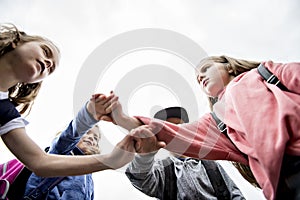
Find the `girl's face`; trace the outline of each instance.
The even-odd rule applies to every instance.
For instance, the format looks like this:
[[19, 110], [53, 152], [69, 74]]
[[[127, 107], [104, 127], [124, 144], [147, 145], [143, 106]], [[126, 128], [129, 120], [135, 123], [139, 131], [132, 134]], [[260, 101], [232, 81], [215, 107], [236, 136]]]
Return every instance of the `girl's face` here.
[[93, 149], [95, 149], [99, 150], [100, 132], [98, 127], [93, 127], [84, 135], [82, 137], [78, 143], [77, 146], [79, 148], [86, 154], [91, 154], [86, 152], [93, 152]]
[[27, 83], [33, 83], [38, 82], [42, 80], [53, 72], [58, 64], [59, 58], [59, 54], [55, 46], [50, 43], [46, 41], [41, 42], [35, 41], [31, 41], [33, 42], [28, 42], [18, 46], [12, 51], [11, 50], [12, 56], [12, 60], [11, 58], [12, 65], [15, 70], [16, 77], [22, 82]]
[[218, 95], [224, 88], [234, 77], [235, 76], [230, 75], [226, 67], [226, 64], [222, 63], [217, 63], [212, 61], [204, 62], [206, 63], [200, 65], [197, 69], [197, 80], [205, 94], [212, 97], [217, 97]]

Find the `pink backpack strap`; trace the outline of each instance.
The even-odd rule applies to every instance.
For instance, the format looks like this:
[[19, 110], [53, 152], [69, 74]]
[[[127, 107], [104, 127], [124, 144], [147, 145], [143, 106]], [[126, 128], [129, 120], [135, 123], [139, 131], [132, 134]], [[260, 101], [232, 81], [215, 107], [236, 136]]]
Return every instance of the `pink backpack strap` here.
[[14, 159], [0, 165], [0, 198], [2, 199], [6, 199], [6, 196], [8, 192], [10, 185], [14, 182], [17, 177], [21, 172], [23, 170], [24, 166], [21, 162], [16, 159]]
[[8, 193], [10, 184], [7, 180], [3, 179], [3, 181], [1, 178], [0, 183], [0, 199], [6, 199], [6, 197]]

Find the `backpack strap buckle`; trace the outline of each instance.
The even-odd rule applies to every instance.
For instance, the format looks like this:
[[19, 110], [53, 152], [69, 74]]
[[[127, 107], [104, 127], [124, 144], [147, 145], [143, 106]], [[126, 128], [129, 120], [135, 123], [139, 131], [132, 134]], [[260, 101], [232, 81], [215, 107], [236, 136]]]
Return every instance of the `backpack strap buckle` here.
[[279, 77], [277, 77], [273, 74], [261, 63], [258, 67], [257, 69], [259, 74], [264, 78], [264, 81], [265, 79], [267, 83], [273, 84], [281, 89], [281, 90], [288, 91], [288, 89], [282, 84], [278, 78]]

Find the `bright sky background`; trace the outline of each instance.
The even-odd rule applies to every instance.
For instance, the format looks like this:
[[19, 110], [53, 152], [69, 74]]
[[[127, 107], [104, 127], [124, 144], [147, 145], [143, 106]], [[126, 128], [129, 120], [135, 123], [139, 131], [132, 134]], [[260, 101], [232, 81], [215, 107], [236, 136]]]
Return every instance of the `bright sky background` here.
[[[208, 55], [217, 55], [224, 54], [234, 57], [260, 61], [267, 60], [272, 60], [276, 62], [284, 62], [299, 61], [300, 43], [300, 3], [296, 0], [253, 0], [249, 1], [231, 0], [94, 0], [87, 1], [70, 0], [0, 0], [0, 23], [10, 22], [30, 34], [46, 36], [55, 42], [61, 50], [62, 57], [59, 67], [55, 73], [44, 81], [43, 87], [28, 119], [31, 123], [27, 128], [29, 135], [43, 148], [48, 146], [56, 132], [64, 128], [72, 118], [74, 113], [73, 104], [75, 86], [79, 72], [88, 56], [99, 46], [113, 37], [128, 31], [145, 28], [154, 28], [170, 30], [183, 35], [201, 46]], [[107, 94], [114, 89], [119, 80], [136, 67], [147, 65], [161, 65], [171, 67], [189, 83], [190, 87], [195, 93], [199, 92], [196, 98], [198, 105], [183, 105], [196, 110], [188, 110], [194, 121], [200, 113], [207, 111], [205, 98], [201, 94], [199, 88], [196, 83], [193, 70], [183, 71], [189, 67], [187, 63], [170, 53], [156, 50], [143, 50], [128, 54], [114, 61], [103, 77], [98, 80], [98, 85], [94, 92], [101, 92]], [[141, 115], [150, 116], [161, 107], [181, 105], [183, 97], [171, 91], [172, 86], [156, 84], [139, 85], [130, 95], [130, 99], [124, 103], [130, 115]], [[133, 200], [152, 199], [133, 188], [121, 170], [94, 173], [96, 199], [129, 199]], [[249, 185], [229, 163], [221, 162], [227, 172], [238, 185], [247, 199], [264, 199], [261, 192]], [[111, 147], [123, 137], [124, 132], [108, 123], [99, 122], [104, 134], [103, 153], [108, 152]], [[1, 142], [0, 147], [2, 162], [13, 157]], [[88, 83], [90, 77], [85, 77]], [[89, 96], [81, 98], [88, 100]]]

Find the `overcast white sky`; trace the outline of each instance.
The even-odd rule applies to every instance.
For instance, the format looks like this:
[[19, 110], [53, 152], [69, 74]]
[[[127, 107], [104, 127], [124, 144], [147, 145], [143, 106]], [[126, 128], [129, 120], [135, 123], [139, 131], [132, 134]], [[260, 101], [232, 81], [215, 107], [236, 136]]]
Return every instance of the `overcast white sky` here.
[[[55, 42], [61, 50], [62, 56], [60, 66], [54, 74], [45, 81], [39, 96], [28, 119], [31, 123], [27, 128], [28, 132], [37, 143], [43, 148], [48, 145], [55, 133], [62, 129], [73, 118], [75, 98], [89, 99], [89, 97], [73, 95], [80, 86], [84, 87], [83, 80], [89, 83], [90, 75], [85, 75], [84, 79], [78, 80], [88, 58], [95, 49], [116, 36], [134, 30], [148, 28], [159, 30], [167, 30], [184, 36], [200, 46], [206, 54], [211, 55], [225, 54], [234, 57], [261, 61], [266, 60], [281, 62], [299, 61], [300, 45], [300, 3], [296, 0], [283, 1], [275, 0], [253, 0], [249, 1], [231, 0], [115, 0], [92, 0], [88, 1], [70, 0], [0, 0], [0, 22], [10, 22], [15, 24], [21, 29], [31, 34], [36, 34], [46, 36]], [[187, 107], [192, 120], [207, 110], [205, 98], [201, 94], [194, 78], [194, 73], [189, 63], [175, 53], [156, 49], [134, 49], [113, 60], [95, 83], [95, 90], [87, 94], [98, 92], [107, 93], [118, 88], [126, 89], [127, 85], [120, 81], [128, 79], [131, 84], [135, 83], [136, 79], [129, 79], [131, 73], [140, 75], [136, 70], [140, 66], [168, 67], [167, 72], [173, 72], [185, 81], [171, 85], [167, 80], [172, 80], [171, 76], [166, 76], [166, 81], [156, 83], [140, 82], [123, 102], [130, 115], [143, 115], [150, 116], [161, 107], [179, 105]], [[150, 199], [133, 188], [121, 170], [99, 172], [94, 174], [96, 199]], [[264, 199], [260, 191], [253, 188], [226, 162], [221, 162], [229, 174], [241, 189], [247, 199]], [[103, 152], [107, 152], [115, 143], [123, 137], [124, 133], [109, 124], [101, 122], [100, 125], [104, 133]], [[0, 148], [2, 161], [13, 157], [1, 143]], [[191, 97], [183, 92], [176, 92], [176, 88], [184, 84], [186, 80], [188, 87], [182, 86], [188, 92], [193, 91], [196, 95]], [[98, 56], [100, 61], [108, 58], [109, 51]], [[134, 41], [125, 41], [120, 43], [120, 47], [125, 46]], [[198, 103], [191, 105], [190, 99], [194, 100]], [[113, 51], [118, 47], [114, 46], [109, 50]], [[174, 41], [175, 45], [181, 41]], [[150, 77], [154, 73], [148, 72]], [[95, 72], [91, 70], [90, 76]]]

